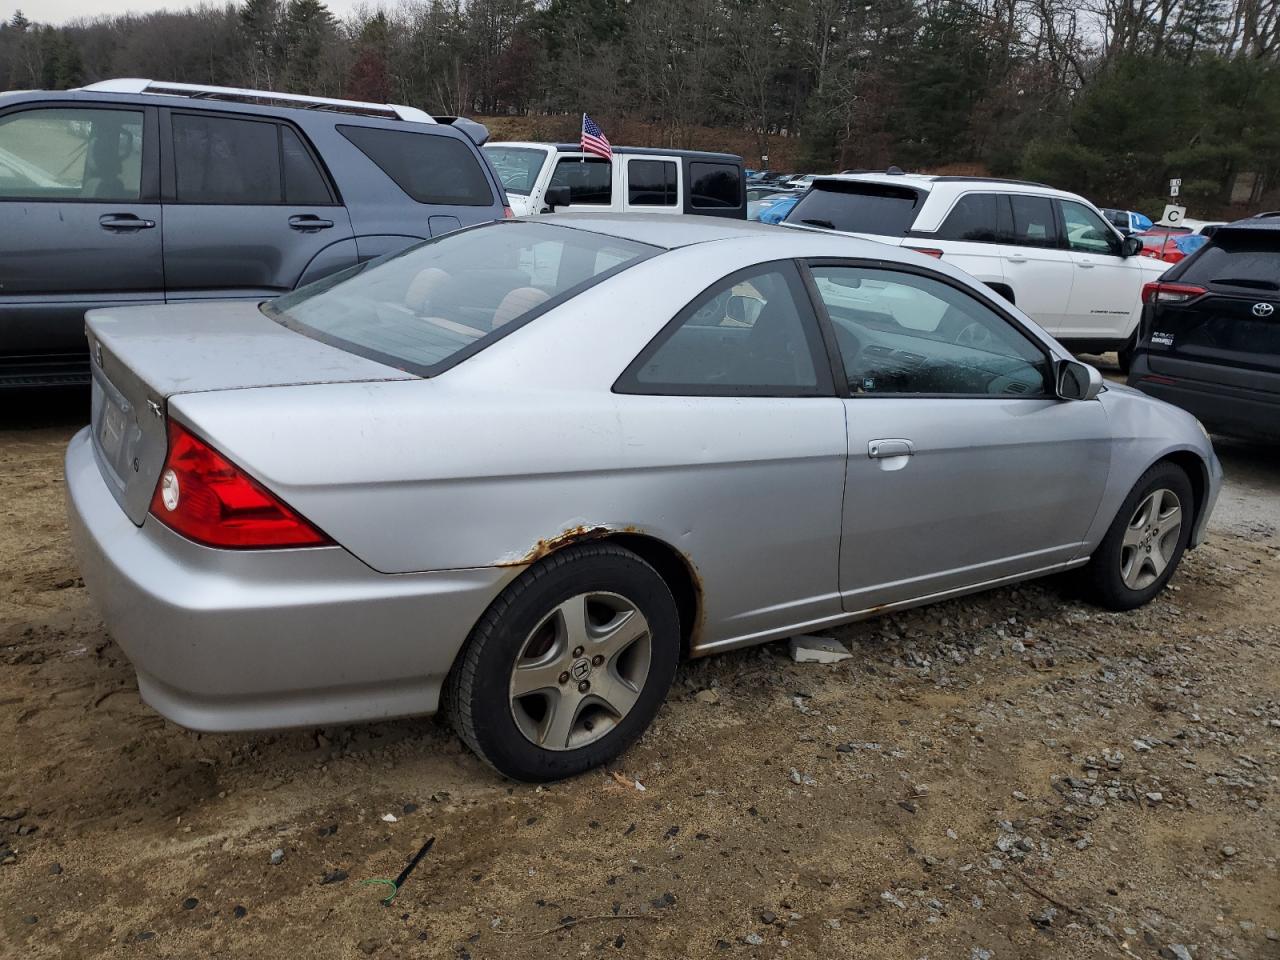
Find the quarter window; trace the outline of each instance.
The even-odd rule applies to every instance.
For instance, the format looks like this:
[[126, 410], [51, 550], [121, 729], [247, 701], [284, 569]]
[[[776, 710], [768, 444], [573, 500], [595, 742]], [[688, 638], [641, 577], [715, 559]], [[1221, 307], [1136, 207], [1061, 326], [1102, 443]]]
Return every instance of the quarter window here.
[[691, 206], [698, 208], [737, 208], [742, 204], [739, 168], [732, 164], [694, 161], [689, 163], [689, 170]]
[[551, 187], [570, 187], [570, 204], [609, 205], [612, 201], [612, 164], [605, 159], [596, 157], [558, 159], [550, 184]]
[[278, 204], [283, 201], [280, 153], [277, 126], [273, 123], [212, 116], [174, 115], [172, 121], [177, 200], [184, 203], [221, 204]]
[[657, 160], [641, 160], [633, 159], [628, 161], [628, 203], [633, 206], [675, 206], [677, 202], [677, 167], [675, 161]]
[[143, 113], [129, 110], [52, 108], [25, 111], [0, 118], [0, 199], [116, 201], [136, 201], [140, 199], [143, 138]]
[[285, 188], [287, 200], [290, 204], [309, 205], [326, 205], [332, 203], [333, 199], [325, 178], [296, 132], [287, 126], [281, 126], [280, 130], [285, 176]]
[[740, 272], [720, 281], [692, 302], [640, 355], [620, 379], [615, 389], [621, 393], [724, 396], [809, 396], [830, 393], [826, 366], [815, 363], [814, 358], [823, 354], [815, 319], [798, 275], [790, 263], [774, 263]]
[[821, 266], [812, 269], [816, 286], [831, 320], [852, 395], [1044, 396], [1048, 392], [1050, 365], [1044, 352], [1003, 317], [973, 297], [941, 281], [919, 275], [863, 267]]
[[1080, 252], [1102, 254], [1119, 254], [1119, 240], [1102, 219], [1082, 204], [1065, 200], [1060, 203], [1069, 250]]
[[1013, 213], [1013, 230], [1012, 243], [1024, 246], [1056, 248], [1058, 246], [1056, 229], [1051, 202], [1048, 198], [1024, 195], [1012, 195], [1010, 199]]
[[479, 160], [471, 149], [460, 140], [445, 134], [420, 133], [371, 127], [339, 125], [337, 130], [372, 161], [413, 200], [422, 204], [473, 206], [489, 206], [495, 202], [493, 192]]

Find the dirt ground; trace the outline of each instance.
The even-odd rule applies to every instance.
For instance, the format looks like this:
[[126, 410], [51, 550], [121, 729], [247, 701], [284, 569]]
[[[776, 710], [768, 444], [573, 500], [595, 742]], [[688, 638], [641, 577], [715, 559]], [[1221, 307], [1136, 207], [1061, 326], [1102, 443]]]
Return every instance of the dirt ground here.
[[[506, 783], [465, 752], [446, 729], [429, 719], [266, 735], [200, 736], [163, 721], [139, 700], [131, 667], [107, 636], [77, 575], [64, 522], [61, 457], [86, 402], [76, 394], [0, 409], [0, 957], [378, 957], [787, 957], [994, 960], [1029, 957], [1280, 958], [1280, 456], [1256, 448], [1222, 445], [1231, 483], [1209, 544], [1189, 555], [1170, 589], [1144, 610], [1119, 616], [1077, 602], [1068, 584], [1051, 580], [840, 629], [855, 657], [833, 667], [791, 663], [785, 642], [686, 664], [656, 724], [613, 770], [541, 789]], [[388, 888], [361, 881], [393, 877], [429, 836], [436, 841], [389, 908], [378, 903]]]

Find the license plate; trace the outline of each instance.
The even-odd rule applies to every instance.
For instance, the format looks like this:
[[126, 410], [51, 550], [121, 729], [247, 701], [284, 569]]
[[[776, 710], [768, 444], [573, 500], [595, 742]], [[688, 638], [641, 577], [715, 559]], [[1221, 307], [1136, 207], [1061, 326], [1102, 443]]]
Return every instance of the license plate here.
[[103, 414], [99, 432], [99, 439], [103, 452], [110, 463], [115, 463], [122, 448], [126, 427], [126, 417], [123, 411], [114, 403], [110, 399], [104, 398]]

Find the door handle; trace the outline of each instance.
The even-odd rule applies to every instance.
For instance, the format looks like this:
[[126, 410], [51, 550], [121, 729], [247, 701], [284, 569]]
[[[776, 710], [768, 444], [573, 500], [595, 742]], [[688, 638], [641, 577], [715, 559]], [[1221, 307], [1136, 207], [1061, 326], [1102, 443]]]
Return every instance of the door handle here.
[[312, 215], [295, 215], [288, 218], [288, 225], [292, 229], [304, 232], [310, 232], [334, 227], [334, 220], [325, 219]]
[[1077, 265], [1082, 268], [1090, 269], [1094, 267], [1095, 263], [1091, 261], [1085, 260], [1077, 261]]
[[914, 445], [912, 441], [905, 439], [876, 439], [868, 442], [868, 457], [874, 459], [886, 459], [895, 457], [910, 456], [914, 454]]
[[108, 214], [100, 217], [99, 222], [102, 228], [109, 231], [132, 231], [155, 228], [156, 224], [154, 220], [143, 219], [131, 214]]
[[1019, 264], [1028, 262], [1026, 257], [1017, 257], [1011, 256], [1006, 258], [1009, 263]]

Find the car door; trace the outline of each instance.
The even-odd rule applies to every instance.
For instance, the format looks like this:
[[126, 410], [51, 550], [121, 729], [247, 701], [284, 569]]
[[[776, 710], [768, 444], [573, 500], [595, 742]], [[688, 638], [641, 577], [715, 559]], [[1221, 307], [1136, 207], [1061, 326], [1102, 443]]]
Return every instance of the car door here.
[[625, 163], [620, 165], [623, 171], [625, 211], [637, 213], [664, 213], [679, 214], [683, 206], [683, 193], [680, 180], [681, 174], [681, 165], [677, 157], [644, 156], [640, 157], [624, 157]]
[[70, 101], [61, 103], [21, 104], [0, 114], [0, 363], [17, 364], [17, 356], [63, 355], [70, 364], [82, 364], [85, 356], [84, 314], [87, 309], [111, 304], [160, 302], [163, 298], [162, 221], [157, 173], [156, 114], [149, 108]]
[[1001, 246], [1004, 263], [1005, 281], [1012, 293], [1016, 306], [1050, 333], [1057, 334], [1066, 317], [1075, 275], [1075, 266], [1070, 252], [1060, 246], [1060, 232], [1052, 199], [1045, 196], [1026, 194], [1007, 194], [1004, 198], [1010, 205], [1009, 222], [1012, 230]]
[[663, 509], [683, 529], [683, 544], [696, 544], [704, 608], [699, 633], [701, 650], [746, 643], [770, 633], [837, 618], [841, 613], [837, 587], [841, 506], [847, 450], [842, 400], [835, 396], [831, 370], [812, 307], [794, 262], [777, 260], [722, 277], [678, 314], [631, 364], [614, 386], [625, 449], [641, 459], [661, 450], [661, 462], [652, 464], [653, 491], [679, 489], [679, 502]]
[[843, 514], [839, 582], [844, 609], [854, 612], [936, 596], [1066, 564], [1077, 558], [1105, 486], [1109, 462], [1108, 426], [1101, 402], [1066, 402], [1054, 396], [1052, 358], [1044, 346], [997, 306], [997, 298], [981, 299], [951, 279], [928, 272], [850, 262], [822, 261], [810, 265], [815, 296], [827, 313], [850, 392], [846, 401], [849, 456]]
[[1122, 238], [1095, 213], [1083, 204], [1068, 200], [1057, 201], [1068, 250], [1074, 265], [1075, 276], [1065, 318], [1054, 334], [1061, 339], [1095, 341], [1127, 337], [1136, 324], [1141, 307], [1140, 294], [1144, 280], [1139, 260], [1121, 256]]
[[164, 266], [168, 301], [214, 298], [253, 298], [273, 296], [357, 262], [350, 220], [304, 140], [291, 125], [262, 118], [192, 111], [164, 110], [162, 118], [164, 165]]
[[574, 210], [585, 212], [606, 210], [613, 207], [616, 188], [614, 164], [601, 157], [584, 154], [558, 154], [548, 187], [569, 187], [570, 201], [568, 207], [558, 207], [557, 211]]
[[903, 245], [927, 251], [935, 245], [942, 251], [943, 259], [983, 282], [1001, 288], [1005, 282], [1004, 253], [1000, 240], [1008, 235], [1009, 206], [1005, 197], [996, 193], [965, 193], [958, 197], [935, 234], [906, 239]]

